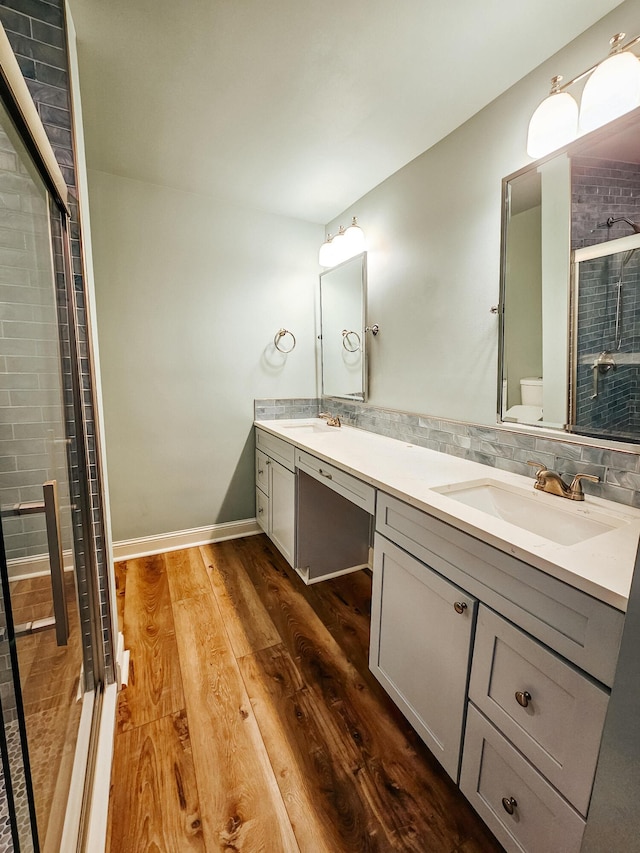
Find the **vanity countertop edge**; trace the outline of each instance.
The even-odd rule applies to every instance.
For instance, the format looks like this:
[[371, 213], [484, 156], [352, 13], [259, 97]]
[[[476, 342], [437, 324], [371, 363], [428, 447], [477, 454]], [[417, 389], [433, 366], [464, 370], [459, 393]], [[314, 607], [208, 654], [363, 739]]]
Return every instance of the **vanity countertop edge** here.
[[[530, 478], [353, 427], [326, 427], [326, 431], [304, 430], [313, 420], [255, 420], [255, 426], [332, 465], [384, 492], [564, 582], [625, 613], [640, 536], [640, 510], [586, 495], [583, 511], [604, 511], [624, 522], [621, 526], [573, 545], [560, 545], [453, 499], [433, 489], [483, 478], [535, 491]], [[536, 492], [537, 500], [560, 501], [565, 499]]]

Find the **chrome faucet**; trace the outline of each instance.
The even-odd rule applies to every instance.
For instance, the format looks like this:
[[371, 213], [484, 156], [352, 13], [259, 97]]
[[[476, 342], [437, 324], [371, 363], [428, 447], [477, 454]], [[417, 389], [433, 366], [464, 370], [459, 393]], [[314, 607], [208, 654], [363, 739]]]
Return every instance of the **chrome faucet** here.
[[326, 420], [328, 426], [335, 427], [341, 427], [341, 422], [339, 416], [333, 416], [329, 413], [325, 412], [318, 413], [319, 418]]
[[560, 474], [548, 469], [540, 463], [529, 460], [527, 464], [537, 467], [535, 484], [533, 488], [572, 500], [583, 501], [585, 496], [582, 487], [581, 481], [584, 479], [594, 482], [599, 482], [600, 478], [592, 475], [580, 473], [574, 476], [570, 485], [567, 485], [562, 479]]

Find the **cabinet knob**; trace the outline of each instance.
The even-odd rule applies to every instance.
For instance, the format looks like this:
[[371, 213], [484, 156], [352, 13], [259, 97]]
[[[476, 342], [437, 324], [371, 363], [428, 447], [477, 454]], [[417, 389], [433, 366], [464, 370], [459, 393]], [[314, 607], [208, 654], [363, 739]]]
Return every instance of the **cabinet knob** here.
[[527, 708], [532, 699], [531, 694], [527, 691], [516, 691], [515, 698], [519, 705], [524, 708]]
[[454, 606], [454, 610], [459, 614], [462, 614], [467, 610], [468, 606], [465, 602], [460, 602], [456, 601], [453, 606]]
[[268, 465], [272, 464], [271, 463], [271, 460], [269, 459], [267, 459], [265, 464]]
[[503, 797], [502, 800], [502, 804], [505, 810], [509, 815], [513, 815], [518, 804], [516, 800], [512, 797]]
[[259, 507], [258, 510], [258, 515], [264, 514], [263, 513], [264, 509], [263, 507]]
[[258, 469], [258, 475], [262, 475], [264, 474], [264, 470], [262, 469]]

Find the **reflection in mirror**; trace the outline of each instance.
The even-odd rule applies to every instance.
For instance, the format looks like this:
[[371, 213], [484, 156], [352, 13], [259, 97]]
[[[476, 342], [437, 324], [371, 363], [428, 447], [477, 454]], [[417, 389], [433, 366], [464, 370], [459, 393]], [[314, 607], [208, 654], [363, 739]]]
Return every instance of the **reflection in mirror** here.
[[320, 274], [322, 395], [339, 397], [362, 401], [366, 400], [366, 361], [364, 328], [365, 324], [366, 290], [366, 252]]
[[640, 396], [640, 233], [576, 250], [573, 283], [575, 300], [574, 373], [571, 422], [575, 431], [595, 436], [614, 434], [634, 441], [640, 439], [640, 411], [637, 404]]
[[[636, 309], [634, 277], [639, 258], [626, 247], [615, 248], [621, 237], [630, 239], [640, 221], [640, 109], [600, 130], [586, 135], [556, 155], [532, 164], [503, 182], [503, 218], [499, 403], [499, 421], [549, 427], [607, 438], [640, 441], [640, 417], [635, 425], [629, 413], [635, 407], [640, 410], [640, 378], [637, 389], [631, 377], [640, 370], [633, 353], [640, 352], [640, 298]], [[625, 352], [625, 380], [608, 358], [607, 352]], [[578, 253], [594, 244], [603, 247], [600, 260]], [[594, 398], [594, 377], [597, 373], [601, 389]], [[601, 268], [597, 279], [594, 264]]]

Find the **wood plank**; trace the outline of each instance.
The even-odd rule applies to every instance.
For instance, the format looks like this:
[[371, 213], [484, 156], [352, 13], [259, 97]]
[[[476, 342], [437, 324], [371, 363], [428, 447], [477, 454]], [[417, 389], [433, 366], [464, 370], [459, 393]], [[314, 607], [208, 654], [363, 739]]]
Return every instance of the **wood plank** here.
[[209, 573], [210, 580], [234, 654], [238, 658], [251, 653], [280, 643], [281, 639], [269, 615], [265, 609], [238, 556], [236, 547], [233, 540], [200, 547], [200, 551]]
[[118, 626], [120, 632], [124, 632], [124, 616], [126, 596], [126, 588], [127, 560], [114, 563], [116, 601]]
[[323, 582], [306, 587], [303, 593], [325, 626], [333, 636], [350, 662], [360, 671], [368, 669], [368, 655], [371, 607], [372, 577], [370, 571], [362, 570], [351, 574], [332, 579], [329, 583]]
[[192, 548], [165, 553], [163, 556], [165, 567], [169, 581], [172, 603], [188, 598], [192, 598], [211, 593], [211, 587], [208, 573], [198, 548]]
[[110, 850], [114, 853], [200, 853], [205, 850], [189, 730], [185, 713], [180, 711], [117, 735], [110, 799]]
[[[343, 740], [354, 748], [360, 770], [354, 777], [372, 813], [383, 828], [391, 849], [406, 851], [448, 853], [471, 837], [479, 837], [486, 844], [487, 835], [481, 823], [432, 755], [419, 741], [408, 724], [396, 725], [397, 710], [389, 698], [370, 688], [374, 679], [369, 671], [359, 672], [346, 660], [339, 647], [305, 598], [304, 586], [263, 536], [238, 541], [238, 548], [244, 566], [256, 587], [307, 687], [330, 712]], [[494, 842], [485, 850], [501, 850]]]
[[298, 853], [298, 848], [258, 727], [224, 628], [214, 594], [174, 602], [174, 612], [185, 691], [186, 705], [193, 745], [195, 769], [199, 787], [204, 836], [208, 850], [241, 850], [245, 853]]
[[118, 709], [118, 729], [123, 731], [180, 711], [184, 706], [184, 700], [169, 587], [162, 554], [128, 561], [124, 631], [126, 647], [130, 649], [129, 683], [120, 695]]
[[353, 751], [342, 739], [325, 707], [303, 684], [294, 663], [285, 648], [280, 645], [242, 658], [239, 662], [243, 677], [300, 849], [317, 853], [343, 853], [388, 850], [388, 844], [379, 824], [371, 814], [354, 777], [362, 768], [353, 760]]

